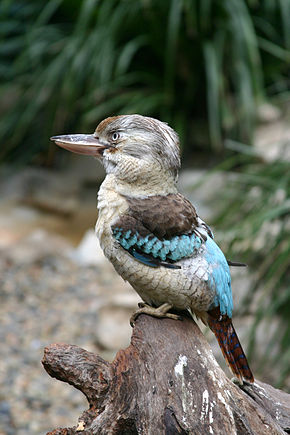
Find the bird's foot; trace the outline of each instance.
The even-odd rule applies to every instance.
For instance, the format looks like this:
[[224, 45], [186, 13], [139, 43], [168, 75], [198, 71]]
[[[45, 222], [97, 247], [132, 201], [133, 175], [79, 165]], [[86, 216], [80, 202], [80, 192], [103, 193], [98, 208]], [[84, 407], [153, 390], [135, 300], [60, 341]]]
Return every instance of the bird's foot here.
[[175, 314], [169, 313], [168, 312], [173, 306], [172, 304], [166, 303], [165, 303], [160, 306], [156, 308], [144, 303], [140, 303], [138, 304], [139, 308], [135, 313], [134, 312], [130, 319], [130, 324], [133, 328], [135, 322], [137, 318], [140, 314], [146, 314], [159, 318], [168, 318], [176, 320], [182, 320], [181, 316]]

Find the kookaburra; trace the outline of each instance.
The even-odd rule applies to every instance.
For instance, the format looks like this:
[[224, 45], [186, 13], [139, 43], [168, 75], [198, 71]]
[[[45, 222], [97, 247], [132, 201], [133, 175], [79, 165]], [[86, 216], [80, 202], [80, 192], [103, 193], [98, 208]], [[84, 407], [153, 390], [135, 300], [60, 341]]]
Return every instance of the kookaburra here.
[[179, 138], [176, 132], [165, 123], [155, 119], [135, 114], [110, 117], [100, 123], [93, 134], [88, 135], [80, 134], [56, 136], [50, 138], [58, 145], [72, 152], [94, 156], [102, 162], [106, 172], [106, 176], [98, 192], [98, 218], [96, 226], [96, 232], [104, 253], [121, 277], [130, 283], [145, 303], [133, 316], [133, 321], [140, 312], [159, 317], [180, 318], [177, 314], [169, 312], [172, 308], [181, 311], [186, 310], [202, 319], [209, 326], [216, 336], [226, 361], [240, 382], [246, 381], [254, 382], [253, 376], [231, 321], [233, 306], [229, 265], [223, 253], [214, 240], [212, 232], [208, 226], [198, 215], [194, 207], [177, 189], [176, 185], [180, 162]]

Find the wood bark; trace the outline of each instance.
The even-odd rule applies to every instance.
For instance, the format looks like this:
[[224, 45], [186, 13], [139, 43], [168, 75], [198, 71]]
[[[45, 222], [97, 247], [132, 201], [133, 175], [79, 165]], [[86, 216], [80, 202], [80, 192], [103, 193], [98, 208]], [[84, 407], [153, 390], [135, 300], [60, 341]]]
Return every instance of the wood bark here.
[[90, 408], [82, 413], [76, 426], [69, 428], [52, 430], [49, 435], [94, 434], [142, 434], [146, 435], [171, 434], [239, 434], [260, 434], [269, 435], [290, 433], [290, 395], [261, 382], [257, 381], [252, 385], [238, 386], [229, 379], [218, 365], [207, 342], [194, 321], [186, 318], [182, 321], [155, 318], [141, 314], [136, 321], [129, 348], [118, 352], [113, 362], [109, 363], [98, 356], [74, 345], [62, 344], [53, 344], [45, 349], [43, 364], [49, 375], [74, 386], [85, 394]]

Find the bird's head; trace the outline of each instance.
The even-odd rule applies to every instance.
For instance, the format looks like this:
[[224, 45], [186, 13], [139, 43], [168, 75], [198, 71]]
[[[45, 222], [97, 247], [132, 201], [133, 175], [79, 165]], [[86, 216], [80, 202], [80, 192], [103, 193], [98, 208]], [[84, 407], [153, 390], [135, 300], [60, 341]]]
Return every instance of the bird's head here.
[[57, 136], [50, 138], [58, 145], [72, 152], [94, 156], [102, 161], [107, 174], [114, 176], [117, 182], [129, 185], [140, 186], [155, 184], [162, 180], [175, 185], [180, 165], [179, 142], [178, 135], [167, 124], [156, 119], [134, 114], [136, 115], [124, 115], [107, 118], [100, 123], [93, 134], [89, 135], [80, 134]]

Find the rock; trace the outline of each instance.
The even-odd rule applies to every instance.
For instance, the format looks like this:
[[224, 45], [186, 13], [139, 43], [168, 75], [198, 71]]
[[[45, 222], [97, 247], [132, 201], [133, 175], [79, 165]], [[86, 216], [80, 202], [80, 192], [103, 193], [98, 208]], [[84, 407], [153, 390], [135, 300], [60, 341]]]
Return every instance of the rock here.
[[69, 257], [74, 260], [77, 264], [89, 266], [94, 265], [103, 266], [107, 264], [107, 261], [100, 246], [94, 230], [92, 229], [88, 229], [82, 239], [78, 247], [70, 252]]
[[257, 114], [258, 120], [262, 123], [268, 123], [276, 121], [281, 118], [282, 115], [282, 111], [276, 106], [267, 102], [264, 103], [259, 105], [257, 110]]
[[212, 173], [209, 175], [206, 170], [196, 170], [183, 170], [180, 174], [178, 183], [178, 187], [183, 194], [193, 203], [200, 217], [206, 221], [210, 221], [215, 216], [216, 212], [210, 200], [216, 196], [216, 192], [222, 190], [228, 181], [233, 175], [226, 173], [218, 172]]
[[16, 241], [5, 249], [5, 255], [9, 260], [22, 265], [39, 261], [45, 257], [56, 255], [64, 256], [71, 249], [71, 245], [66, 240], [60, 236], [52, 234], [40, 228], [37, 228], [25, 237]]
[[130, 342], [131, 331], [132, 329], [129, 323], [130, 317], [134, 310], [131, 308], [118, 307], [113, 305], [109, 306], [105, 306], [100, 309], [98, 315], [98, 320], [96, 332], [96, 344], [105, 350], [111, 350], [114, 354], [117, 350], [128, 346]]
[[265, 161], [270, 162], [279, 159], [290, 161], [290, 131], [289, 122], [286, 120], [278, 120], [278, 121], [258, 126], [255, 133], [253, 142], [254, 146], [258, 153]]
[[16, 172], [11, 169], [3, 169], [0, 173], [0, 194], [2, 200], [9, 199], [9, 201], [16, 200], [33, 204], [40, 204], [41, 208], [46, 208], [52, 211], [54, 206], [58, 212], [68, 213], [68, 209], [71, 213], [77, 206], [76, 199], [81, 187], [73, 177], [69, 179], [65, 180], [62, 174], [56, 171], [51, 171], [40, 168], [31, 168], [27, 167]]

